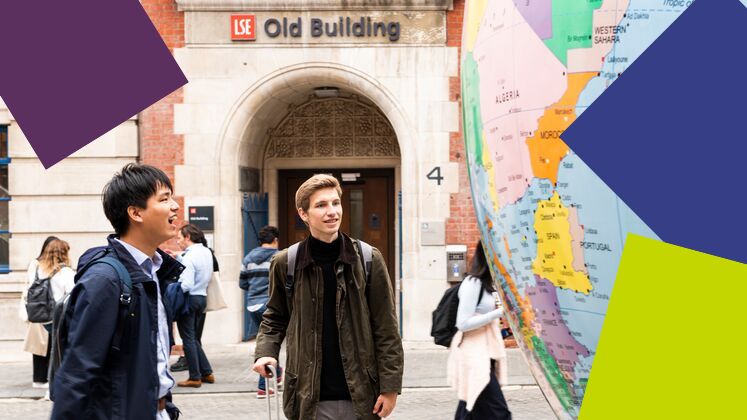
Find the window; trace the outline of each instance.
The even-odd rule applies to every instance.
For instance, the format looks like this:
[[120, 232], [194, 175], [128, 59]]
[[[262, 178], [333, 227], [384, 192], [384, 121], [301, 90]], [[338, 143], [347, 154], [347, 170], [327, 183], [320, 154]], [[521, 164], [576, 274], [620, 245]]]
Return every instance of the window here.
[[11, 198], [8, 191], [9, 187], [8, 180], [8, 166], [10, 162], [10, 158], [8, 154], [8, 127], [0, 124], [0, 273], [9, 273], [9, 241], [10, 237], [9, 226], [9, 202]]

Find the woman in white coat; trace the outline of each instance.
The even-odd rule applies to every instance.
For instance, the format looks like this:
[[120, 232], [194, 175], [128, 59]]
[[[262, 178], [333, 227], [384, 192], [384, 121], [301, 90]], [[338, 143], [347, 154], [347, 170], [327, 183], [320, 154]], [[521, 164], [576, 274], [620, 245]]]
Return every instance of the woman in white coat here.
[[[58, 302], [66, 296], [73, 289], [75, 272], [69, 267], [69, 247], [68, 243], [53, 236], [49, 236], [45, 241], [40, 255], [29, 264], [28, 273], [28, 283], [21, 301], [22, 305], [19, 315], [23, 320], [27, 322], [27, 314], [24, 305], [28, 289], [36, 278], [42, 279], [49, 278], [54, 300]], [[38, 323], [29, 323], [29, 328], [24, 344], [24, 350], [33, 354], [33, 379], [32, 386], [36, 388], [44, 388], [48, 386], [47, 380], [50, 348], [49, 335], [52, 327], [51, 322], [46, 324]]]
[[501, 390], [499, 382], [505, 384], [507, 375], [506, 368], [506, 354], [500, 331], [499, 319], [503, 313], [503, 309], [497, 299], [495, 284], [492, 278], [481, 242], [478, 242], [469, 272], [461, 284], [459, 290], [459, 304], [456, 323], [458, 330], [451, 343], [447, 374], [449, 383], [457, 392], [459, 401], [454, 420], [472, 419], [511, 420], [511, 414]]

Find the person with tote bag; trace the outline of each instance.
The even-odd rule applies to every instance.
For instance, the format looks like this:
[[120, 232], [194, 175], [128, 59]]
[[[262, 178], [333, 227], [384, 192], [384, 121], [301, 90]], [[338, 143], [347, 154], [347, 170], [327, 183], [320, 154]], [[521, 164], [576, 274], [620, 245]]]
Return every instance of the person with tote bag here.
[[204, 234], [199, 228], [191, 224], [187, 224], [180, 229], [177, 235], [178, 244], [184, 251], [178, 259], [185, 267], [179, 279], [183, 291], [189, 293], [189, 308], [187, 314], [180, 316], [177, 320], [177, 327], [182, 340], [185, 357], [189, 372], [189, 379], [176, 383], [180, 387], [201, 387], [202, 383], [214, 383], [215, 379], [211, 365], [202, 348], [201, 339], [205, 321], [207, 305], [207, 290], [214, 273], [214, 258], [212, 253], [206, 245]]

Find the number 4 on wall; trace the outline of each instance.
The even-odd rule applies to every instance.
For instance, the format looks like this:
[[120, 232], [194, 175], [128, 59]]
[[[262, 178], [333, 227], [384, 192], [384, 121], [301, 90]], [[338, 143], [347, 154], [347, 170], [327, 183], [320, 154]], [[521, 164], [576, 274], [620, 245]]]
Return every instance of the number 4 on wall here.
[[431, 180], [435, 180], [439, 186], [441, 185], [441, 181], [444, 179], [441, 175], [441, 170], [440, 166], [435, 166], [427, 175], [427, 179]]

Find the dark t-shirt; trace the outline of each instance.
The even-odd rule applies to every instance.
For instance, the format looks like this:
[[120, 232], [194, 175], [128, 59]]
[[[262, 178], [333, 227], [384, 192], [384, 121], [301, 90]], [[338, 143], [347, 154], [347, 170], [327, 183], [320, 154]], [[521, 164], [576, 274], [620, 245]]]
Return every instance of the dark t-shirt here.
[[310, 236], [311, 254], [315, 263], [322, 268], [324, 282], [323, 303], [322, 359], [322, 365], [320, 391], [320, 400], [351, 400], [344, 373], [339, 342], [338, 328], [336, 322], [336, 307], [337, 285], [334, 266], [340, 254], [341, 239], [340, 235], [333, 243], [325, 243]]

